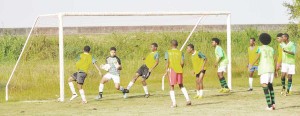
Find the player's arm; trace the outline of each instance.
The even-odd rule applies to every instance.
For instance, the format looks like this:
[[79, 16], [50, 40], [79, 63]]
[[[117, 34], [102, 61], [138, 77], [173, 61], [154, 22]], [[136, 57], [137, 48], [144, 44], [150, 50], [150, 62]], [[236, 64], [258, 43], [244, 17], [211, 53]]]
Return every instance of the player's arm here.
[[121, 60], [117, 57], [117, 61], [119, 65], [120, 66], [116, 68], [119, 70], [122, 70]]
[[165, 54], [166, 66], [166, 74], [168, 72], [169, 64], [168, 55], [167, 51]]
[[102, 76], [101, 70], [100, 69], [97, 64], [97, 62], [93, 56], [92, 61], [92, 62], [95, 67], [98, 71], [100, 76]]
[[217, 49], [217, 59], [215, 65], [215, 67], [217, 67], [219, 63], [224, 56], [222, 50], [223, 49]]
[[291, 55], [295, 55], [295, 53], [290, 51], [285, 51], [287, 50], [283, 49], [283, 52], [287, 53]]
[[159, 58], [158, 53], [155, 57], [156, 61], [155, 65], [148, 71], [151, 72], [159, 63]]
[[199, 52], [198, 56], [203, 59], [204, 62], [202, 66], [201, 70], [204, 70], [205, 64], [206, 66], [207, 59], [205, 55], [200, 52]]
[[184, 55], [182, 51], [181, 65], [183, 68], [184, 66]]

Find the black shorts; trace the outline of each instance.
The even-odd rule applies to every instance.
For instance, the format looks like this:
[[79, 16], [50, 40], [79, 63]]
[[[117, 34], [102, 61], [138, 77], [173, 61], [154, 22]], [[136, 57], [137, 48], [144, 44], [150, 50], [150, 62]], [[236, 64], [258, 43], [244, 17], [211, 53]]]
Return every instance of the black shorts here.
[[75, 72], [72, 76], [76, 81], [77, 83], [83, 85], [85, 79], [87, 75], [85, 72]]
[[201, 70], [197, 75], [196, 73], [196, 78], [199, 78], [201, 73], [205, 74], [206, 70]]
[[143, 77], [141, 78], [148, 79], [149, 75], [150, 77], [151, 72], [149, 72], [149, 69], [145, 64], [141, 66], [136, 73], [138, 73], [140, 77], [141, 76]]

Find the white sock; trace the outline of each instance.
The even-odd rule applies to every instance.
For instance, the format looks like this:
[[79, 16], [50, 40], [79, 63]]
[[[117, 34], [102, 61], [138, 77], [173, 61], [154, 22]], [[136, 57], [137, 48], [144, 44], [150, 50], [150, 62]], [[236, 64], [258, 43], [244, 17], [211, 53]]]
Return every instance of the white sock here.
[[70, 89], [73, 95], [76, 94], [77, 94], [75, 90], [73, 82], [68, 82], [68, 83], [70, 87]]
[[124, 90], [124, 86], [123, 88], [121, 85], [119, 90], [122, 91]]
[[185, 87], [182, 87], [181, 90], [184, 95], [186, 99], [186, 101], [190, 101], [190, 100], [189, 96]]
[[199, 96], [203, 96], [203, 90], [199, 90]]
[[253, 78], [251, 77], [249, 77], [249, 87], [252, 88], [253, 80]]
[[196, 90], [197, 94], [198, 97], [200, 94], [200, 90]]
[[104, 86], [105, 85], [100, 83], [99, 88], [99, 92], [103, 92]]
[[84, 94], [84, 90], [82, 89], [80, 89], [79, 92], [81, 96], [82, 100], [82, 101], [86, 101], [86, 98]]
[[145, 92], [145, 94], [149, 94], [148, 91], [148, 90], [147, 86], [143, 86], [143, 88]]
[[134, 83], [131, 81], [130, 81], [127, 87], [128, 90], [132, 87]]
[[173, 105], [176, 105], [175, 94], [175, 92], [174, 91], [170, 91], [170, 97], [172, 101]]

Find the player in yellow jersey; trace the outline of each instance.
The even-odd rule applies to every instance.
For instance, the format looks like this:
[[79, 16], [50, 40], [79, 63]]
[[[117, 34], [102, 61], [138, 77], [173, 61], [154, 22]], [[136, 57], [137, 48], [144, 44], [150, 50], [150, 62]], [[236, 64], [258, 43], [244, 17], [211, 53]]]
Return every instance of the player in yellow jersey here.
[[188, 94], [186, 89], [183, 85], [183, 75], [184, 57], [184, 53], [177, 49], [178, 44], [177, 40], [172, 40], [171, 43], [171, 49], [166, 52], [165, 55], [165, 59], [167, 63], [166, 66], [166, 70], [169, 74], [169, 79], [170, 89], [170, 96], [172, 103], [171, 108], [177, 107], [175, 97], [174, 85], [178, 84], [181, 90], [185, 97], [187, 102], [186, 105], [191, 105], [191, 102]]
[[192, 62], [194, 73], [196, 76], [196, 87], [197, 95], [193, 98], [197, 99], [201, 99], [203, 96], [203, 80], [206, 70], [206, 69], [205, 65], [207, 60], [206, 56], [199, 51], [194, 50], [194, 46], [193, 44], [189, 44], [187, 47], [187, 52], [193, 55], [191, 56]]
[[[146, 58], [143, 58], [143, 59], [145, 62], [138, 70], [133, 78], [129, 83], [127, 87], [127, 91], [128, 90], [131, 88], [138, 78], [138, 77], [142, 76], [142, 83], [145, 94], [145, 96], [147, 99], [150, 95], [148, 91], [147, 85], [146, 81], [155, 67], [159, 64], [159, 54], [157, 50], [158, 46], [157, 43], [152, 43], [151, 46], [151, 51]], [[127, 97], [126, 94], [124, 95], [125, 99]]]
[[76, 63], [77, 72], [70, 76], [68, 80], [69, 81], [68, 83], [70, 87], [72, 94], [73, 94], [69, 101], [71, 101], [78, 96], [76, 92], [72, 81], [76, 81], [78, 86], [79, 92], [82, 98], [82, 103], [87, 103], [87, 102], [86, 98], [84, 94], [84, 90], [82, 88], [85, 79], [87, 75], [87, 72], [91, 64], [95, 64], [94, 65], [99, 72], [100, 76], [102, 75], [99, 68], [96, 64], [96, 61], [89, 52], [90, 52], [90, 48], [89, 46], [85, 46], [82, 54], [80, 54], [78, 61]]
[[254, 66], [250, 67], [249, 66], [250, 65], [255, 61], [257, 54], [256, 52], [258, 48], [259, 47], [255, 45], [255, 38], [250, 38], [250, 47], [248, 49], [248, 54], [249, 60], [248, 65], [248, 69], [250, 68], [249, 73], [249, 87], [248, 91], [252, 91], [253, 89], [253, 85], [252, 87], [253, 83], [253, 77], [255, 70], [258, 70], [258, 62], [253, 65]]

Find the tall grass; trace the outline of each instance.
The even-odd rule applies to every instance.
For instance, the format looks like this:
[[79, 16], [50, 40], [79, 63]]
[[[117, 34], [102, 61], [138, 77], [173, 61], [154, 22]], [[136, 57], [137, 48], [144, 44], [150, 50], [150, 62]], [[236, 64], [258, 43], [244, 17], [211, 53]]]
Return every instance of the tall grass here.
[[[159, 90], [161, 82], [161, 77], [165, 70], [164, 52], [170, 48], [170, 40], [175, 39], [179, 41], [179, 47], [181, 47], [189, 33], [187, 32], [153, 32], [149, 33], [141, 32], [135, 32], [133, 33], [116, 33], [96, 35], [66, 35], [64, 39], [65, 75], [65, 81], [75, 71], [75, 58], [81, 53], [84, 46], [87, 45], [91, 46], [91, 52], [98, 61], [98, 65], [104, 63], [106, 58], [109, 54], [109, 48], [113, 46], [117, 47], [117, 54], [120, 58], [122, 62], [123, 68], [121, 72], [121, 85], [126, 86], [132, 78], [139, 66], [143, 64], [142, 58], [150, 52], [150, 44], [154, 42], [159, 44], [160, 63], [154, 71], [148, 81], [150, 92]], [[26, 49], [9, 88], [11, 100], [50, 99], [57, 98], [59, 94], [58, 40], [57, 36], [48, 36], [43, 35], [32, 37]], [[260, 32], [254, 29], [243, 30], [245, 31], [232, 32], [232, 63], [233, 87], [240, 86], [248, 87], [248, 76], [246, 67], [248, 62], [247, 49], [250, 37], [257, 37]], [[208, 60], [207, 66], [208, 66], [204, 82], [206, 88], [219, 88], [220, 85], [216, 75], [216, 69], [212, 66], [215, 60], [214, 49], [211, 45], [211, 38], [216, 37], [220, 38], [222, 47], [226, 52], [226, 32], [205, 32], [199, 31], [194, 33], [189, 42], [194, 44], [196, 49], [199, 50], [207, 56]], [[4, 35], [0, 37], [0, 68], [1, 72], [0, 89], [0, 101], [4, 101], [4, 85], [6, 84], [8, 77], [25, 41], [25, 37], [21, 36]], [[101, 78], [95, 69], [91, 67], [91, 69], [88, 73], [88, 77], [85, 82], [84, 88], [87, 95], [96, 95], [98, 92], [98, 86]], [[195, 83], [195, 78], [191, 69], [191, 65], [190, 54], [185, 53], [184, 82], [185, 86], [189, 89], [194, 89]], [[105, 94], [114, 93], [119, 92], [114, 89], [113, 81], [105, 85]], [[141, 84], [137, 81], [130, 92], [143, 92]], [[65, 90], [67, 97], [70, 95], [69, 88], [66, 83]], [[271, 31], [269, 32], [274, 40], [277, 32]], [[277, 43], [272, 40], [271, 47], [276, 48]], [[255, 77], [255, 86], [259, 86], [259, 80]], [[279, 85], [280, 81], [276, 79], [274, 85]], [[299, 62], [296, 63], [297, 71], [299, 68]], [[296, 77], [294, 83], [300, 80]], [[291, 38], [293, 41], [297, 38]], [[257, 39], [258, 46], [260, 44]], [[300, 59], [298, 54], [297, 59]], [[297, 73], [295, 77], [299, 76]]]

